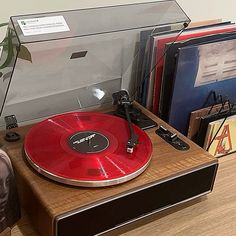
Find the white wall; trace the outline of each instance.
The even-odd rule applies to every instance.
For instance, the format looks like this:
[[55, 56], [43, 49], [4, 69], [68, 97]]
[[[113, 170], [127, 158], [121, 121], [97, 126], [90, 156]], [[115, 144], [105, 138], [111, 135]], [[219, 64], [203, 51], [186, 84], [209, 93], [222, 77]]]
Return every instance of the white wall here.
[[235, 22], [236, 20], [236, 16], [235, 12], [236, 6], [236, 1], [234, 0], [176, 0], [179, 4], [184, 10], [193, 22], [194, 21], [198, 21], [216, 19], [230, 20]]
[[[85, 8], [89, 7], [109, 5], [116, 4], [121, 4], [139, 2], [145, 2], [145, 0], [61, 0], [55, 1], [41, 0], [35, 1], [37, 0], [9, 0], [11, 1], [0, 0], [0, 22], [8, 21], [8, 20], [11, 15], [15, 15], [31, 13], [37, 13], [42, 12], [62, 10], [78, 8]], [[176, 0], [192, 20], [195, 21], [220, 18], [227, 19], [236, 19], [236, 15], [235, 11], [236, 7], [236, 0]], [[148, 2], [152, 0], [146, 0]]]
[[[64, 10], [84, 8], [91, 7], [100, 6], [121, 4], [139, 2], [145, 2], [145, 0], [59, 0], [55, 1], [41, 0], [11, 0], [7, 1], [3, 0], [0, 0], [0, 22], [8, 22], [10, 16], [15, 15], [34, 13], [38, 13], [51, 11]], [[184, 10], [193, 22], [198, 21], [214, 19], [219, 19], [236, 21], [236, 15], [235, 11], [236, 7], [236, 0], [176, 0], [179, 4]], [[5, 34], [5, 30], [3, 34], [3, 28], [0, 31], [0, 40]], [[146, 0], [147, 2], [152, 1], [150, 0]]]

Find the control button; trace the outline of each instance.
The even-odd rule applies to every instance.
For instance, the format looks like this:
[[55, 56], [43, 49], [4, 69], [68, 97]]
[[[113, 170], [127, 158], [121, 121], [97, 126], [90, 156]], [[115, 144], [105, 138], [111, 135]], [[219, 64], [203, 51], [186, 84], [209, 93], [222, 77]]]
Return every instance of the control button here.
[[178, 137], [176, 133], [172, 134], [171, 133], [170, 137], [169, 137], [171, 142], [172, 142], [176, 141]]
[[161, 126], [160, 127], [159, 129], [164, 133], [168, 133], [168, 131], [165, 127]]
[[172, 145], [175, 148], [182, 151], [188, 150], [190, 147], [189, 145], [179, 138], [177, 134], [175, 133], [170, 132], [169, 130], [162, 126], [161, 126], [155, 131], [157, 135], [158, 135], [168, 143]]

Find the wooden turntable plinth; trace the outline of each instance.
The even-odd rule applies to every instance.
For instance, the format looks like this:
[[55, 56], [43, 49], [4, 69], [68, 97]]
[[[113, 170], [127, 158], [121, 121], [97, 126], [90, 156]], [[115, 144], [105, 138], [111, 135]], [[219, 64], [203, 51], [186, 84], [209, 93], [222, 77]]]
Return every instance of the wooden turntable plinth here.
[[[25, 160], [23, 148], [24, 137], [31, 126], [26, 126], [15, 129], [21, 136], [21, 140], [13, 143], [7, 142], [4, 139], [5, 132], [2, 132], [1, 141], [10, 157], [15, 170], [16, 177], [21, 203], [29, 215], [34, 225], [42, 236], [91, 235], [98, 234], [109, 231], [133, 221], [183, 202], [203, 195], [212, 191], [218, 164], [217, 159], [212, 156], [182, 135], [177, 132], [178, 136], [190, 146], [190, 150], [182, 151], [176, 149], [160, 137], [155, 133], [157, 126], [146, 131], [152, 141], [153, 149], [152, 159], [150, 164], [146, 170], [139, 176], [132, 180], [122, 184], [108, 187], [94, 188], [72, 187], [54, 182], [42, 176], [34, 171]], [[161, 125], [173, 132], [176, 132], [174, 129], [148, 111], [144, 110], [147, 115], [156, 121], [159, 126]]]

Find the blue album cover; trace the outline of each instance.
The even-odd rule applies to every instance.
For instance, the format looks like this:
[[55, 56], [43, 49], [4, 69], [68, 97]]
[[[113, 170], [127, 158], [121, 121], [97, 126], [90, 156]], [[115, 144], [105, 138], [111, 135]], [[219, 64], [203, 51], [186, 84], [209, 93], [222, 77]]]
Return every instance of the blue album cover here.
[[163, 74], [162, 79], [161, 93], [160, 96], [159, 113], [158, 113], [160, 118], [166, 121], [168, 117], [169, 107], [170, 106], [172, 90], [174, 81], [173, 79], [175, 75], [175, 70], [177, 61], [178, 53], [179, 48], [203, 44], [216, 42], [220, 41], [229, 40], [236, 38], [236, 31], [231, 32], [219, 33], [190, 39], [181, 41], [173, 42], [166, 44], [166, 48], [167, 48], [165, 57]]
[[204, 105], [210, 105], [205, 102], [209, 99], [209, 95], [213, 90], [217, 94], [221, 94], [225, 99], [229, 98], [232, 103], [236, 102], [236, 94], [235, 90], [236, 86], [236, 39], [211, 43], [180, 48], [178, 54], [176, 70], [173, 87], [173, 91], [169, 111], [168, 123], [182, 133], [186, 135], [187, 131], [190, 113], [193, 111], [204, 107]]

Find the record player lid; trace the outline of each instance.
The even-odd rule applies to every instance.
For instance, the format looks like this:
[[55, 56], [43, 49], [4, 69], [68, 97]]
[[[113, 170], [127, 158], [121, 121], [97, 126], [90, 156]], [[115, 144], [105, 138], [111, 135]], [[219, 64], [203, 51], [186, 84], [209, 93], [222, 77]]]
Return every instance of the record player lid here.
[[138, 75], [138, 61], [142, 56], [143, 51], [140, 46], [141, 42], [142, 32], [146, 32], [150, 35], [168, 30], [175, 31], [176, 36], [190, 20], [176, 2], [177, 1], [156, 1], [107, 7], [73, 10], [16, 16], [11, 16], [5, 40], [7, 44], [0, 56], [0, 75], [1, 79], [0, 90], [0, 113], [1, 117], [14, 114], [19, 122], [26, 121], [74, 110], [81, 110], [111, 102], [111, 94], [121, 89], [125, 89], [132, 93], [140, 83]]
[[[47, 40], [53, 40], [68, 37], [80, 37], [99, 34], [131, 30], [143, 27], [154, 27], [169, 24], [175, 24], [187, 22], [191, 21], [175, 0], [164, 1], [162, 0], [156, 0], [147, 2], [112, 6], [83, 9], [71, 10], [56, 12], [15, 16], [11, 16], [11, 21], [15, 28], [17, 36], [18, 36], [21, 43], [29, 43]], [[57, 16], [64, 18], [65, 22], [68, 26], [68, 30], [64, 27], [59, 30], [54, 29], [50, 21], [47, 17], [52, 17], [53, 20], [57, 20], [57, 27], [60, 27], [59, 23], [64, 23], [59, 19], [54, 17]], [[38, 21], [44, 18], [44, 22], [40, 25], [41, 29], [33, 29], [32, 26], [40, 26], [31, 21]], [[48, 24], [54, 31], [50, 31], [44, 32], [42, 28], [42, 24]], [[27, 27], [28, 23], [30, 27]]]

